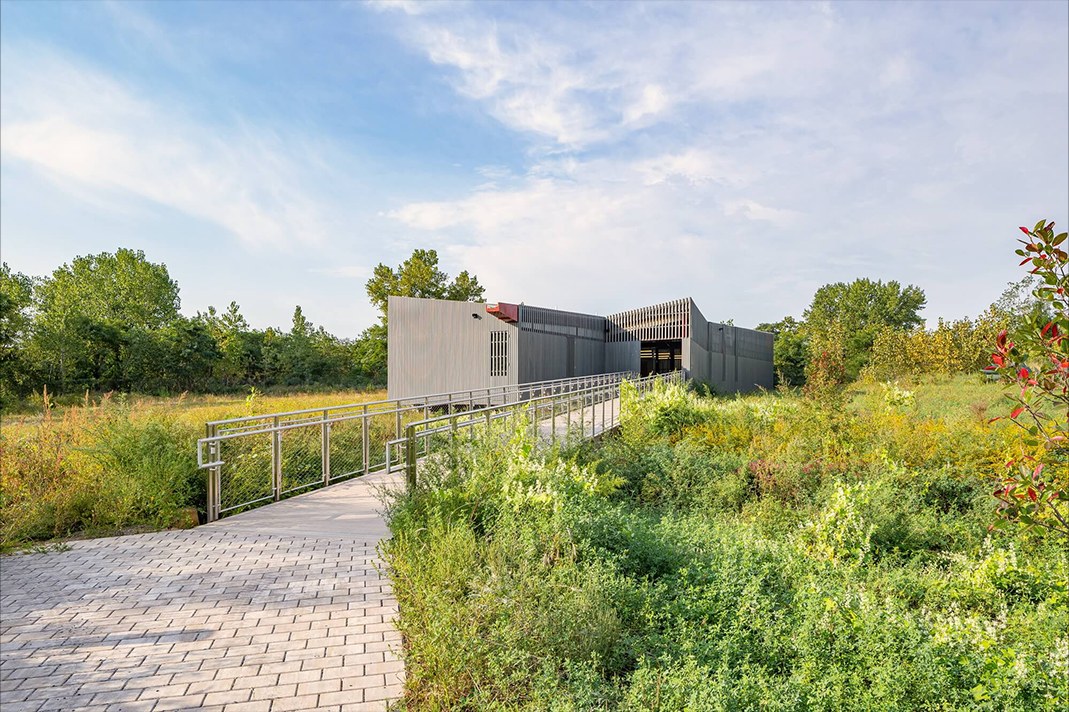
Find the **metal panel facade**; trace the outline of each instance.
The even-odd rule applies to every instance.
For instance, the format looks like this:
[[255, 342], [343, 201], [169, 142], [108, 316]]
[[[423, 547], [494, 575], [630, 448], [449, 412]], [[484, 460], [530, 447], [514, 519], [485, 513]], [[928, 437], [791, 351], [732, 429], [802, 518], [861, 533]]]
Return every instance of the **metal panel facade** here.
[[603, 317], [518, 304], [516, 323], [487, 312], [486, 304], [392, 297], [389, 302], [389, 394], [391, 398], [624, 371], [640, 371], [640, 349], [660, 348], [680, 349], [682, 366], [695, 380], [707, 383], [719, 392], [749, 391], [757, 387], [772, 388], [772, 334], [707, 321], [689, 297]]
[[[487, 314], [483, 303], [475, 303], [390, 296], [388, 304], [388, 393], [390, 398], [405, 398], [414, 396], [517, 383], [517, 328]], [[491, 357], [490, 330], [508, 332], [507, 346], [509, 351], [507, 361], [509, 374], [491, 379]]]

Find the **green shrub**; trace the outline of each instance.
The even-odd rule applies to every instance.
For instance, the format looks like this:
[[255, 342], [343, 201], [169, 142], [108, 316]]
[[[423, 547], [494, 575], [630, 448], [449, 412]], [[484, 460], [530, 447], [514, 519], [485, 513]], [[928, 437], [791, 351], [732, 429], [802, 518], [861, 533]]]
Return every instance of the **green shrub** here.
[[195, 462], [195, 428], [164, 412], [140, 413], [122, 404], [110, 404], [97, 408], [71, 409], [57, 419], [49, 415], [37, 424], [0, 436], [3, 464], [0, 510], [3, 514], [1, 546], [6, 549], [22, 543], [81, 533], [94, 534], [112, 533], [130, 528], [162, 528], [186, 521], [189, 508], [203, 507], [205, 481]]
[[675, 386], [626, 395], [620, 436], [562, 451], [541, 451], [522, 425], [455, 442], [428, 460], [417, 489], [391, 506], [392, 541], [383, 547], [400, 604], [408, 679], [405, 706], [410, 709], [648, 710], [1063, 709], [1069, 701], [1069, 564], [1065, 550], [1032, 540], [1012, 541], [987, 535], [988, 484], [978, 473], [982, 462], [1000, 457], [1005, 435], [982, 425], [971, 406], [986, 393], [963, 381], [910, 385], [914, 398], [890, 402], [870, 385], [845, 395], [842, 411], [780, 395], [706, 400]]

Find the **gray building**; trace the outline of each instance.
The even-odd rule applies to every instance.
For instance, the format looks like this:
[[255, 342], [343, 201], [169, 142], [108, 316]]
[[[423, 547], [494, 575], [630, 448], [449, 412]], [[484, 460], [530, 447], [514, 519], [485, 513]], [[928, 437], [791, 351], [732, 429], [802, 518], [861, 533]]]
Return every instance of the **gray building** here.
[[772, 334], [707, 321], [690, 298], [599, 316], [510, 303], [488, 304], [390, 296], [388, 307], [388, 386], [390, 399], [632, 370], [642, 375], [684, 369], [697, 381], [707, 383], [719, 392], [743, 392], [773, 385]]

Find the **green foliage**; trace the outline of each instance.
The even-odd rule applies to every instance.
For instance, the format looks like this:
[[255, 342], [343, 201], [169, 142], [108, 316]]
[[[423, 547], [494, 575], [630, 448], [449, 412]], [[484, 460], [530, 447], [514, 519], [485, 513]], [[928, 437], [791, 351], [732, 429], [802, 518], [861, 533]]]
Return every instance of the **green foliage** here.
[[77, 315], [93, 322], [149, 328], [160, 328], [178, 317], [179, 300], [177, 283], [171, 280], [165, 265], [148, 262], [143, 252], [121, 248], [115, 252], [77, 257], [72, 262], [57, 269], [38, 284], [41, 317], [45, 322], [61, 328], [65, 321]]
[[804, 385], [805, 381], [805, 369], [808, 358], [808, 349], [804, 323], [788, 316], [775, 323], [765, 323], [757, 326], [758, 330], [774, 333], [773, 363], [777, 384], [794, 387]]
[[805, 395], [830, 407], [837, 407], [840, 402], [839, 397], [842, 392], [842, 386], [848, 379], [847, 363], [849, 351], [849, 339], [842, 323], [836, 321], [828, 324], [822, 329], [814, 331], [808, 343], [809, 352], [805, 372]]
[[1028, 238], [1020, 241], [1024, 248], [1015, 251], [1038, 281], [1033, 294], [1040, 307], [1028, 314], [1012, 337], [1004, 330], [995, 340], [996, 351], [991, 358], [1007, 386], [1007, 398], [1013, 407], [1009, 415], [1019, 435], [1014, 452], [1006, 466], [1011, 469], [994, 494], [1000, 501], [1000, 527], [1011, 521], [1038, 532], [1059, 534], [1069, 539], [1069, 257], [1065, 245], [1068, 233], [1054, 234], [1054, 223], [1040, 220], [1033, 229], [1019, 228]]
[[985, 471], [1009, 443], [1009, 428], [977, 416], [977, 404], [997, 401], [997, 386], [962, 379], [884, 388], [872, 383], [840, 394], [841, 412], [833, 428], [819, 401], [768, 394], [728, 400], [702, 398], [680, 387], [625, 392], [620, 435], [573, 454], [541, 451], [521, 427], [457, 442], [429, 464], [417, 490], [394, 503], [389, 517], [394, 536], [384, 551], [400, 604], [400, 626], [406, 638], [407, 709], [829, 710], [833, 709], [1056, 710], [1069, 703], [1069, 602], [1066, 551], [1042, 542], [988, 538]]
[[55, 419], [50, 412], [36, 425], [5, 431], [1, 437], [3, 463], [0, 509], [3, 513], [0, 548], [6, 549], [21, 542], [67, 536], [76, 533], [103, 534], [134, 528], [158, 528], [190, 523], [189, 512], [203, 507], [205, 495], [202, 473], [196, 468], [195, 443], [200, 430], [196, 425], [178, 420], [170, 410], [136, 411], [124, 404], [107, 401], [101, 406], [69, 409]]
[[30, 312], [32, 305], [33, 281], [25, 275], [12, 272], [6, 263], [1, 263], [0, 268], [0, 409], [13, 402], [24, 387], [30, 367], [20, 347], [28, 337], [32, 318]]
[[370, 303], [380, 311], [380, 322], [367, 330], [362, 334], [358, 358], [361, 368], [368, 374], [385, 382], [387, 362], [387, 324], [388, 300], [390, 296], [442, 299], [457, 301], [480, 301], [485, 292], [475, 276], [463, 270], [451, 281], [448, 275], [438, 267], [438, 256], [435, 250], [415, 249], [411, 256], [394, 269], [381, 263], [376, 266], [372, 276], [365, 285]]
[[[340, 339], [313, 325], [297, 305], [290, 329], [252, 329], [234, 301], [222, 312], [212, 307], [190, 319], [179, 314], [178, 287], [162, 264], [151, 263], [141, 251], [119, 249], [114, 253], [80, 256], [38, 281], [13, 271], [5, 264], [0, 272], [0, 408], [8, 410], [44, 388], [57, 395], [119, 391], [155, 394], [232, 391], [254, 386], [306, 387], [310, 386], [365, 387], [386, 384], [386, 318], [353, 340]], [[373, 304], [384, 312], [390, 294], [465, 300], [481, 299], [483, 291], [476, 278], [465, 270], [451, 280], [438, 267], [435, 251], [418, 250], [395, 271], [380, 264], [367, 289]]]
[[904, 288], [896, 281], [887, 282], [858, 279], [848, 284], [843, 282], [826, 285], [817, 290], [811, 303], [804, 315], [808, 331], [812, 338], [823, 338], [833, 329], [840, 329], [844, 337], [844, 368], [847, 379], [854, 380], [866, 364], [877, 334], [884, 326], [899, 331], [908, 331], [924, 323], [919, 313], [926, 303], [924, 292], [918, 287], [911, 285]]

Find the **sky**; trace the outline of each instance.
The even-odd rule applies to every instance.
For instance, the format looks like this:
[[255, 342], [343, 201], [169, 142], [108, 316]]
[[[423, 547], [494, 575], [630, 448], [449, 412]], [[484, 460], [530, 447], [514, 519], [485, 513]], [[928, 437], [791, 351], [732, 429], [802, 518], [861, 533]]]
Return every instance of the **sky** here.
[[339, 337], [354, 338], [377, 317], [363, 288], [376, 263], [398, 265], [417, 248], [436, 249], [449, 275], [467, 268], [485, 286], [487, 299], [604, 314], [690, 295], [707, 318], [749, 327], [802, 313], [820, 285], [864, 277], [918, 285], [928, 296], [927, 321], [978, 315], [1020, 274], [1014, 257], [1018, 227], [1046, 218], [1069, 224], [1069, 2], [596, 3], [244, 2], [65, 3], [0, 2], [0, 256], [15, 271], [44, 276], [76, 256], [131, 247], [168, 266], [188, 315], [237, 301], [253, 327], [289, 326], [294, 307]]

